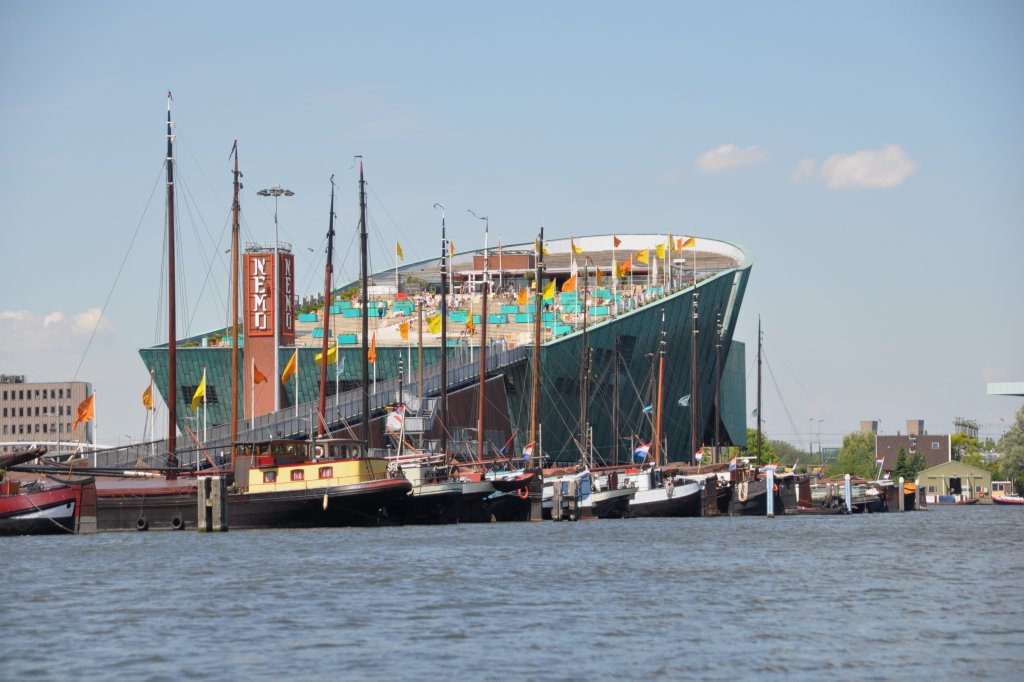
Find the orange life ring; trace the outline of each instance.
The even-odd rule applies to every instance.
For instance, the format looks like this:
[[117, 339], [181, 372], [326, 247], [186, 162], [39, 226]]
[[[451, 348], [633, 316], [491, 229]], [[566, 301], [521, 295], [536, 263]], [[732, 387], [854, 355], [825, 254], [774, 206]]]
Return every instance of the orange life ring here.
[[528, 488], [524, 486], [520, 488], [516, 491], [517, 496], [521, 499], [525, 500], [529, 498], [529, 493]]
[[774, 493], [778, 493], [779, 489], [777, 482], [776, 484], [773, 484], [773, 491]]

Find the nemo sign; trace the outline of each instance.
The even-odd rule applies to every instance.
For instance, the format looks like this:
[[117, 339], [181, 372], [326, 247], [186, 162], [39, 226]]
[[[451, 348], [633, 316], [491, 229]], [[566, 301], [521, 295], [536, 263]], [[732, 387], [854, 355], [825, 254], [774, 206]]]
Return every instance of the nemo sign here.
[[294, 336], [294, 263], [292, 253], [279, 253], [280, 271], [279, 291], [275, 297], [274, 284], [274, 261], [272, 252], [246, 254], [245, 263], [245, 333], [247, 337], [274, 336], [274, 322], [281, 324], [280, 332], [282, 339]]

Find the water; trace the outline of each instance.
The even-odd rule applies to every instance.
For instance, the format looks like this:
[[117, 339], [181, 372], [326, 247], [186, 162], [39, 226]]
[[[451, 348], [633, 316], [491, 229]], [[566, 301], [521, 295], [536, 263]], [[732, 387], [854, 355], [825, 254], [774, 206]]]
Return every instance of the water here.
[[243, 531], [206, 535], [190, 532], [103, 534], [89, 536], [0, 539], [0, 568], [6, 585], [0, 607], [0, 680], [173, 680], [206, 678], [248, 680], [340, 680], [444, 679], [448, 680], [799, 679], [1018, 677], [1024, 657], [1024, 508], [972, 507], [913, 513], [830, 517], [670, 519], [293, 531]]

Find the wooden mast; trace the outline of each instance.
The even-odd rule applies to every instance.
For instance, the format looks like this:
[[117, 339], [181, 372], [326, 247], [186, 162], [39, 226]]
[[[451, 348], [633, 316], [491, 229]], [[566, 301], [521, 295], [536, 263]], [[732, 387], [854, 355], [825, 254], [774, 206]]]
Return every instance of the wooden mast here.
[[756, 444], [757, 460], [759, 466], [762, 462], [762, 431], [761, 426], [762, 422], [761, 401], [761, 391], [762, 337], [760, 317], [758, 323], [758, 339], [757, 362], [757, 394], [756, 409], [757, 415]]
[[179, 463], [176, 456], [177, 402], [176, 350], [175, 252], [174, 211], [174, 190], [173, 169], [174, 165], [172, 124], [171, 113], [172, 93], [168, 90], [167, 101], [167, 119], [166, 130], [167, 144], [166, 159], [167, 213], [168, 218], [167, 231], [168, 261], [168, 357], [168, 428], [167, 443], [168, 455], [167, 462], [169, 467], [176, 468]]
[[534, 343], [533, 377], [532, 386], [530, 433], [530, 441], [533, 445], [533, 454], [535, 466], [539, 467], [542, 455], [539, 439], [540, 366], [541, 360], [541, 327], [543, 288], [542, 281], [543, 273], [544, 229], [542, 225], [536, 245], [535, 272], [536, 291], [535, 296]]
[[586, 255], [584, 264], [583, 310], [581, 361], [580, 375], [581, 379], [580, 395], [581, 403], [580, 408], [581, 430], [582, 461], [587, 463], [590, 452], [588, 428], [589, 414], [589, 365], [587, 331], [587, 302], [589, 290], [589, 265], [590, 257]]
[[233, 467], [236, 454], [236, 446], [238, 438], [238, 399], [239, 365], [238, 305], [239, 297], [239, 245], [240, 229], [239, 225], [240, 203], [239, 195], [241, 186], [237, 148], [237, 139], [233, 145], [231, 154], [234, 158], [233, 183], [232, 226], [232, 338], [231, 361], [231, 462]]
[[323, 340], [322, 344], [319, 416], [317, 434], [321, 437], [326, 433], [326, 424], [325, 420], [328, 355], [328, 343], [330, 335], [330, 314], [333, 247], [333, 240], [335, 235], [334, 224], [334, 192], [335, 186], [332, 175], [330, 180], [331, 184], [331, 195], [329, 219], [329, 227], [327, 235], [327, 248], [325, 272], [324, 304], [323, 309]]
[[362, 315], [361, 320], [361, 328], [362, 374], [361, 378], [362, 408], [362, 438], [367, 455], [370, 445], [369, 361], [368, 292], [368, 265], [367, 244], [368, 238], [366, 218], [366, 203], [365, 186], [362, 156], [358, 156], [360, 165], [359, 184], [360, 216], [360, 270]]
[[700, 436], [698, 432], [699, 413], [698, 398], [699, 394], [698, 349], [698, 321], [699, 293], [694, 292], [692, 299], [692, 315], [691, 384], [690, 406], [691, 410], [691, 465], [697, 464], [696, 455], [700, 442]]
[[448, 462], [449, 458], [447, 443], [447, 422], [446, 418], [447, 400], [447, 281], [448, 274], [447, 270], [449, 259], [449, 247], [446, 237], [445, 208], [443, 204], [435, 203], [434, 208], [440, 207], [442, 214], [442, 244], [440, 284], [441, 291], [440, 308], [441, 341], [440, 354], [440, 367], [439, 386], [440, 390], [438, 410], [438, 414], [440, 425], [440, 450]]
[[[478, 437], [477, 458], [478, 462], [482, 462], [485, 454], [484, 435], [486, 402], [485, 398], [487, 349], [487, 314], [489, 255], [488, 245], [489, 227], [489, 218], [484, 215], [485, 227], [485, 236], [483, 266], [482, 290], [481, 325], [480, 363], [480, 376], [478, 414]], [[470, 306], [469, 315], [472, 320], [472, 306]], [[468, 212], [479, 218], [474, 212]]]
[[655, 409], [656, 413], [654, 435], [654, 446], [655, 450], [654, 457], [654, 465], [656, 468], [661, 466], [661, 432], [662, 404], [665, 350], [665, 312], [662, 308], [662, 316], [658, 355], [658, 375], [656, 401], [656, 405]]

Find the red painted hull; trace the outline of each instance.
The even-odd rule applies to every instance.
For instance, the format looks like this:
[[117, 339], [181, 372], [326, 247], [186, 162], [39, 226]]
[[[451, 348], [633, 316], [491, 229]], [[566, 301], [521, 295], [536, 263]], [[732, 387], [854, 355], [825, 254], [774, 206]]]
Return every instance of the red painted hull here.
[[68, 486], [33, 492], [19, 493], [0, 497], [0, 535], [64, 534], [77, 532], [77, 523], [81, 510], [81, 486]]

